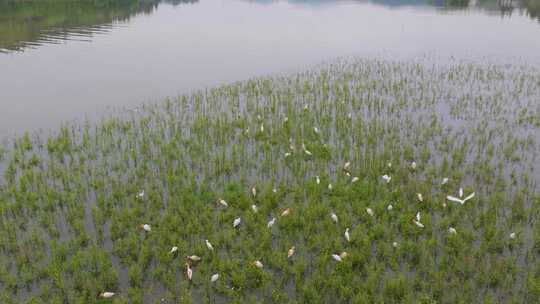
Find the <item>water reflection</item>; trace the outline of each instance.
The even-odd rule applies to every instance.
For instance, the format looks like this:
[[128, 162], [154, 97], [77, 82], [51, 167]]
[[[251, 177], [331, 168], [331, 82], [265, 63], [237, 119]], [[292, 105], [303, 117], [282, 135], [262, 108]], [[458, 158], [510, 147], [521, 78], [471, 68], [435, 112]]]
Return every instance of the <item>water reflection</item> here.
[[60, 43], [66, 40], [88, 41], [94, 35], [108, 32], [116, 22], [126, 22], [133, 16], [140, 14], [151, 14], [158, 6], [161, 1], [175, 5], [198, 2], [195, 0], [128, 0], [108, 1], [104, 0], [90, 1], [58, 1], [54, 0], [36, 1], [0, 1], [0, 52], [18, 51], [44, 44], [51, 44]]
[[[32, 48], [42, 44], [49, 44], [60, 43], [67, 40], [89, 41], [93, 35], [108, 32], [116, 23], [128, 21], [132, 16], [140, 14], [151, 14], [161, 2], [176, 5], [187, 3], [195, 3], [199, 0], [116, 0], [110, 1], [104, 0], [90, 1], [26, 1], [0, 0], [0, 52], [21, 51], [27, 48]], [[476, 9], [483, 10], [489, 13], [498, 13], [503, 16], [509, 16], [515, 12], [524, 12], [532, 18], [540, 20], [540, 1], [536, 0], [361, 0], [356, 2], [366, 2], [390, 7], [429, 6], [447, 10], [466, 9]], [[332, 0], [288, 0], [289, 3], [307, 5], [319, 5], [336, 3]], [[253, 0], [249, 2], [266, 3], [275, 3], [275, 0]]]

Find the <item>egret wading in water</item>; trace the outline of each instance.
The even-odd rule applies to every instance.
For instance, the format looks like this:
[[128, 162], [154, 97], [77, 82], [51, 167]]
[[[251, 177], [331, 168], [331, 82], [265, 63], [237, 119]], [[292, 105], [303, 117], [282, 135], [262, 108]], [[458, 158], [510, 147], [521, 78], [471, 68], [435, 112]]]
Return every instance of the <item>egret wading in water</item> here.
[[100, 296], [102, 298], [108, 299], [113, 297], [116, 294], [113, 292], [109, 292], [108, 291], [100, 293], [99, 297]]
[[209, 241], [210, 240], [205, 240], [206, 245], [209, 250], [213, 251], [214, 249], [212, 245]]
[[138, 227], [141, 229], [146, 232], [151, 232], [152, 229], [150, 225], [148, 224], [142, 224]]
[[251, 264], [257, 268], [262, 269], [264, 266], [262, 262], [258, 260], [255, 261]]
[[267, 223], [267, 227], [270, 228], [275, 224], [276, 219], [274, 217]]
[[416, 220], [413, 220], [414, 224], [419, 227], [422, 228], [424, 228], [424, 224], [423, 224], [420, 222]]
[[191, 268], [189, 263], [185, 263], [186, 269], [186, 273], [188, 280], [190, 280], [191, 282], [193, 274], [193, 270]]
[[255, 186], [254, 186], [251, 188], [251, 192], [254, 198], [256, 197], [257, 193], [257, 191]]
[[343, 170], [348, 171], [349, 171], [351, 165], [351, 161], [350, 163], [349, 161], [345, 163], [343, 167]]
[[201, 257], [200, 257], [196, 255], [190, 255], [192, 256], [187, 256], [187, 259], [193, 262], [196, 262], [201, 261]]
[[288, 208], [284, 210], [281, 214], [282, 217], [288, 216], [289, 215], [291, 211], [290, 208]]
[[145, 191], [143, 190], [137, 194], [137, 198], [141, 199], [144, 198], [145, 194]]
[[226, 207], [228, 207], [228, 204], [224, 199], [220, 198], [219, 200], [218, 198], [218, 203], [223, 206]]
[[459, 203], [462, 205], [463, 205], [469, 200], [475, 197], [475, 192], [472, 193], [466, 197], [462, 199], [463, 195], [463, 190], [461, 187], [459, 190], [459, 198], [449, 195], [447, 197], [448, 200]]
[[336, 261], [338, 262], [342, 262], [342, 259], [340, 255], [336, 254], [332, 254], [332, 258]]
[[366, 210], [367, 214], [371, 216], [372, 218], [374, 215], [374, 213], [372, 209], [370, 208], [366, 208]]
[[308, 150], [307, 149], [304, 143], [302, 143], [302, 148], [305, 154], [309, 156], [313, 155], [312, 154], [312, 152]]
[[338, 218], [336, 214], [333, 212], [331, 214], [331, 218], [333, 222], [337, 223], [338, 222]]
[[423, 224], [419, 221], [421, 220], [421, 216], [420, 212], [417, 212], [417, 213], [414, 220], [413, 221], [415, 225], [421, 228], [424, 228], [424, 224]]
[[288, 250], [287, 257], [287, 258], [291, 258], [294, 255], [295, 251], [295, 246], [293, 246]]

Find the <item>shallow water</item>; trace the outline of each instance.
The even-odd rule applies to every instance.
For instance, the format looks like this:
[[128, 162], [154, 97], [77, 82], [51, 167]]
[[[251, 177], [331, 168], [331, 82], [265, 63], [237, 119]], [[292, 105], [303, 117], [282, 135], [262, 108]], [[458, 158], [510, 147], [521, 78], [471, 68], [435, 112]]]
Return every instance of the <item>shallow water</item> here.
[[540, 62], [540, 28], [538, 9], [531, 2], [503, 1], [357, 1], [249, 1], [202, 0], [204, 1], [130, 2], [124, 6], [100, 8], [87, 7], [77, 2], [56, 5], [28, 3], [2, 7], [0, 15], [0, 84], [0, 138], [24, 132], [55, 128], [64, 121], [80, 120], [85, 117], [94, 118], [105, 112], [108, 107], [136, 107], [144, 103], [160, 101], [164, 97], [256, 76], [301, 70], [308, 66], [337, 57], [356, 55], [395, 58], [426, 58], [438, 62], [452, 58], [501, 63], [536, 65]]

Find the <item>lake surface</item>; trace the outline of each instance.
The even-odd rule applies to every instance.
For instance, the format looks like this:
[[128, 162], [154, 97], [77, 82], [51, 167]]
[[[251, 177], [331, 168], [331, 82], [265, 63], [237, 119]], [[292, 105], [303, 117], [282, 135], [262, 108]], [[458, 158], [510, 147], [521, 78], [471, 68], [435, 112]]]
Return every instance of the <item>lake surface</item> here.
[[344, 56], [380, 57], [399, 60], [406, 59], [443, 61], [458, 60], [538, 66], [540, 62], [540, 2], [535, 0], [521, 1], [498, 0], [456, 1], [393, 0], [361, 1], [270, 1], [205, 0], [201, 1], [127, 1], [123, 5], [103, 6], [79, 2], [29, 2], [18, 4], [0, 3], [0, 139], [27, 131], [47, 130], [57, 127], [63, 122], [95, 117], [107, 112], [109, 108], [131, 108], [197, 89], [264, 75], [296, 71], [321, 62]]

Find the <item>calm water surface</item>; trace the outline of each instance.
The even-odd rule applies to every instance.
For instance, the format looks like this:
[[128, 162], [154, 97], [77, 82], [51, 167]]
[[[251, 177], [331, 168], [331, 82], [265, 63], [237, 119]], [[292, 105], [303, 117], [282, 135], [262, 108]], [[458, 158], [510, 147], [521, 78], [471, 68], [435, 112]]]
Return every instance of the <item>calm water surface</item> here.
[[137, 2], [111, 7], [95, 7], [76, 2], [53, 4], [34, 2], [0, 6], [0, 139], [24, 132], [57, 127], [62, 122], [94, 117], [112, 107], [134, 107], [192, 90], [262, 75], [291, 72], [324, 61], [343, 56], [374, 56], [392, 59], [427, 58], [444, 61], [452, 58], [505, 64], [514, 63], [538, 66], [540, 62], [540, 1], [480, 0], [427, 1], [423, 0], [331, 1], [272, 1], [204, 0], [198, 1]]

